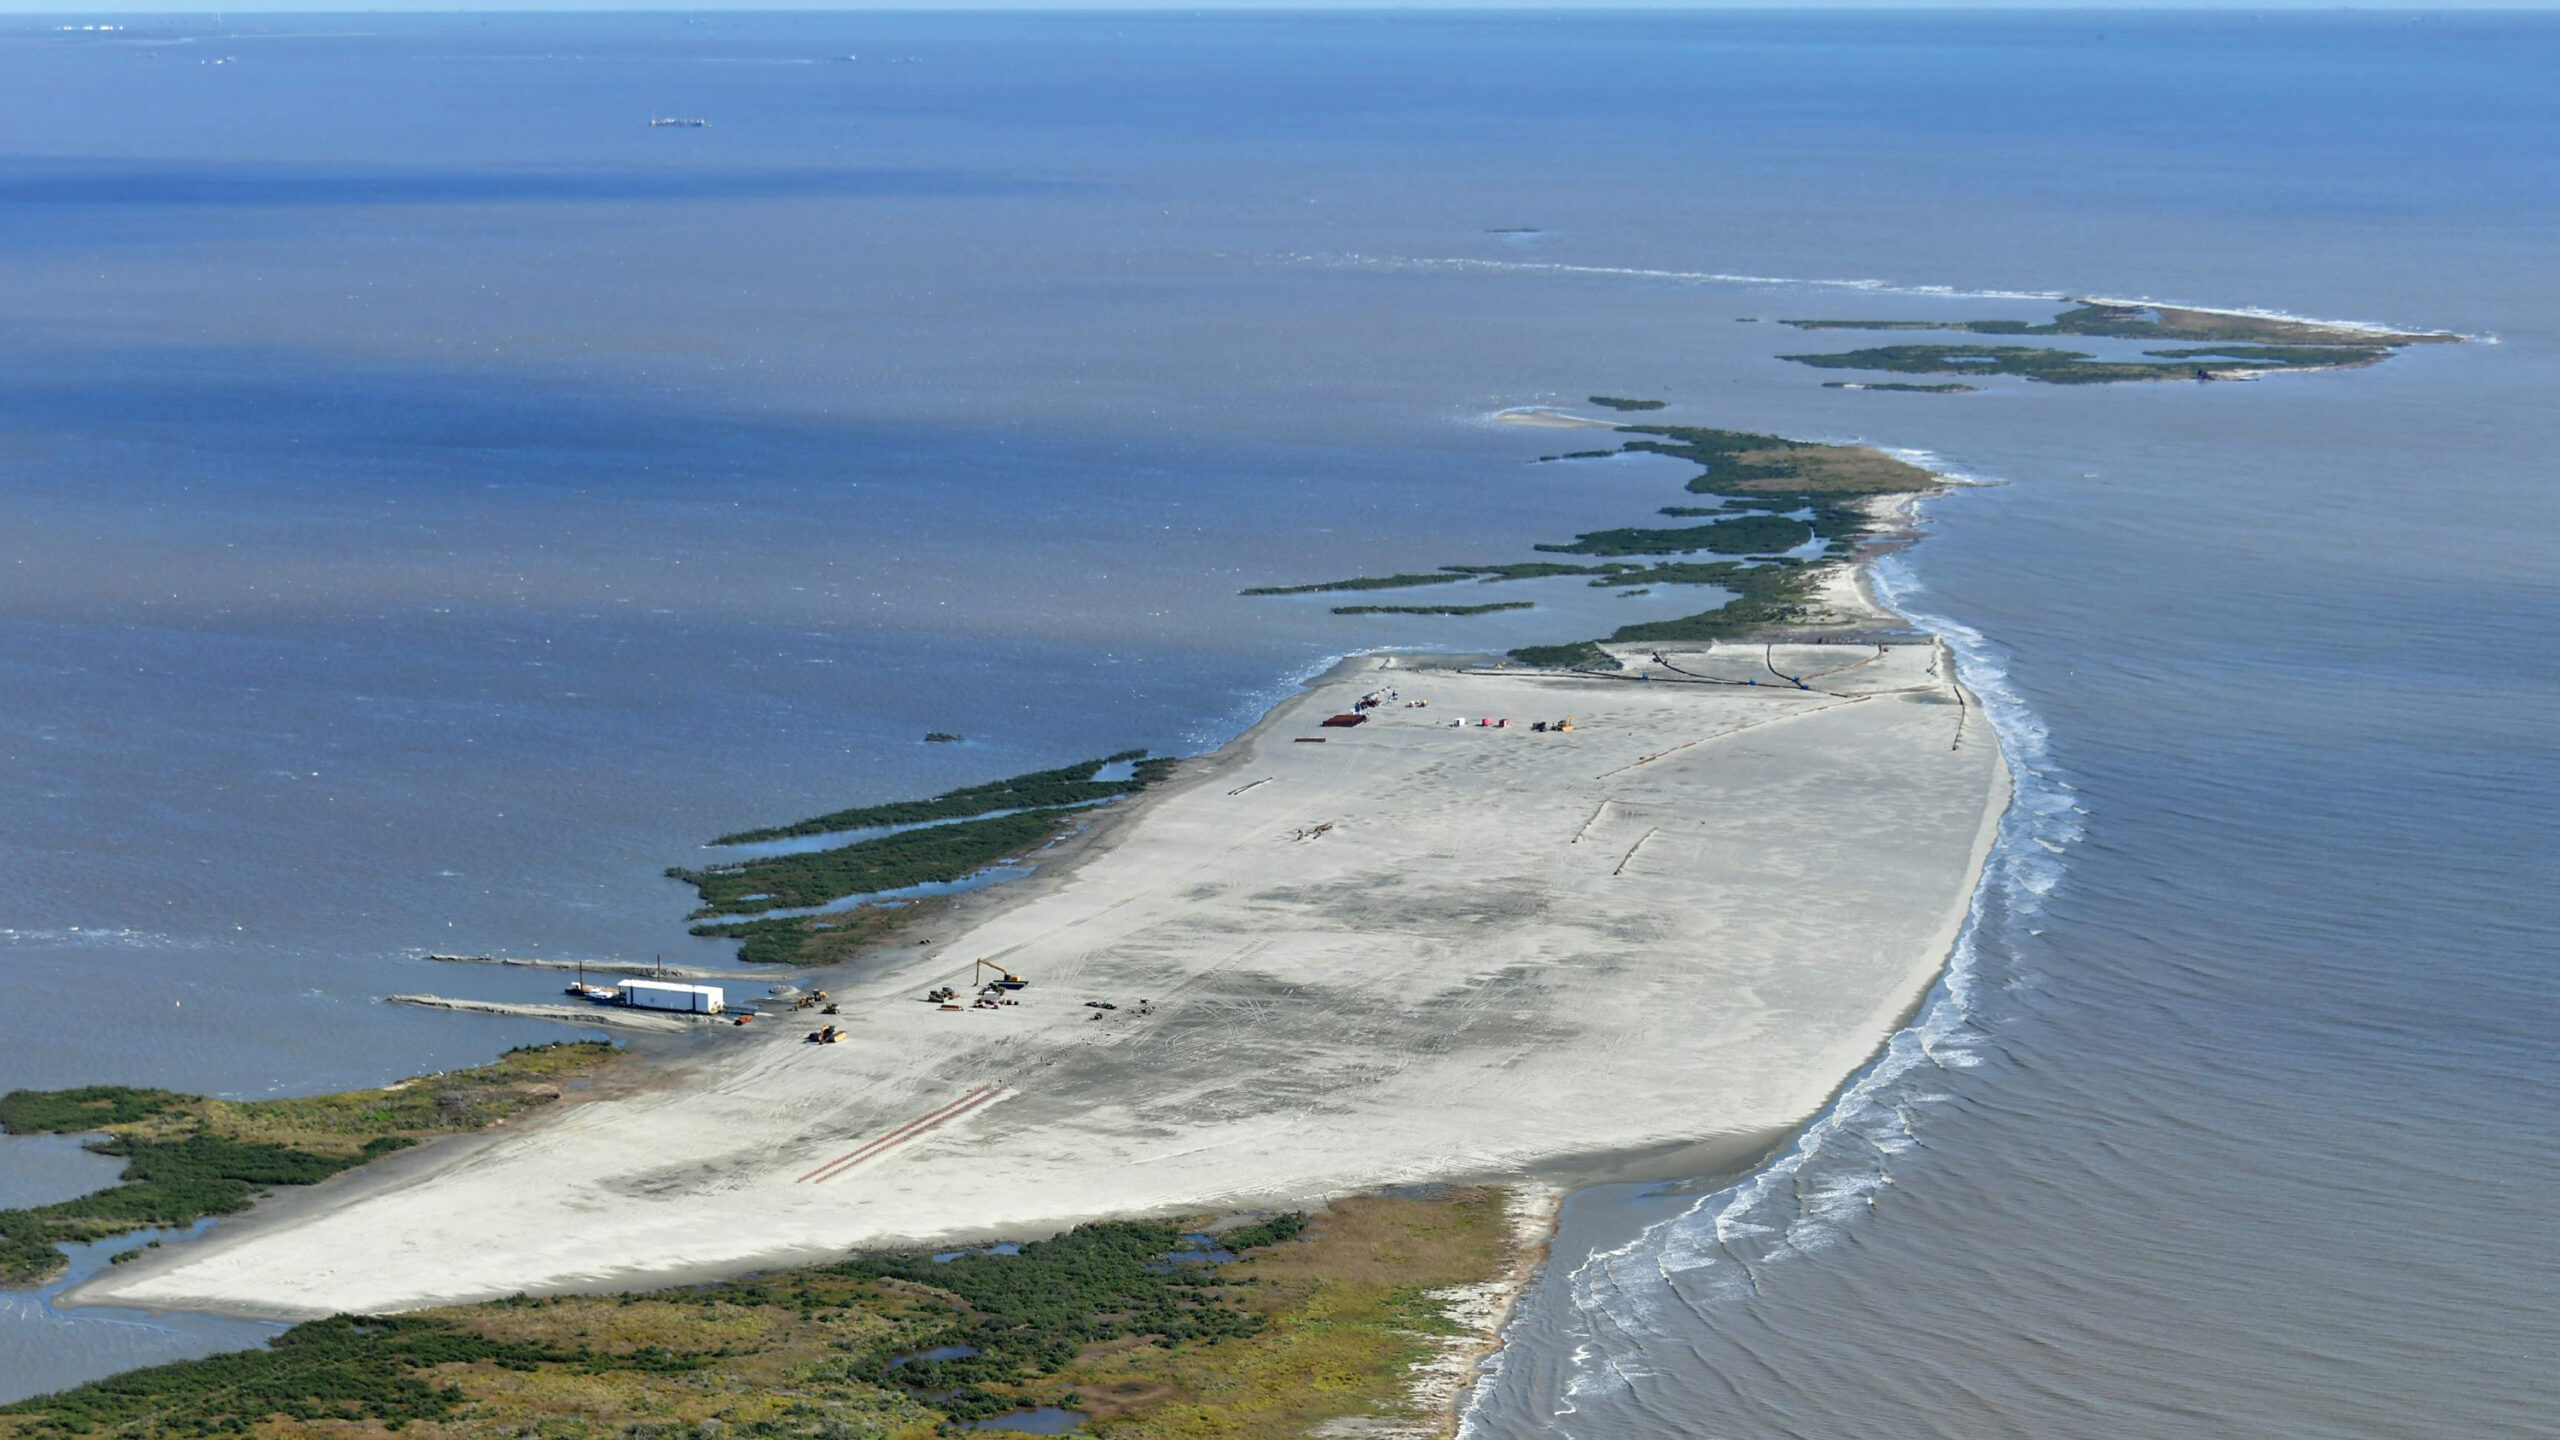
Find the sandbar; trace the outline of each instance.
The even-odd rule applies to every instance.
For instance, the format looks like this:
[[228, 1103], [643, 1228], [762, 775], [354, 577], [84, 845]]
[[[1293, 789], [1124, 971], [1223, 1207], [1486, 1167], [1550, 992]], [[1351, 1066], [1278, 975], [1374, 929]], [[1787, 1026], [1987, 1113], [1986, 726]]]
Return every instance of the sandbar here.
[[1494, 423], [1542, 428], [1569, 429], [1591, 428], [1618, 429], [1621, 422], [1578, 415], [1546, 407], [1514, 407], [1495, 412], [1491, 417]]

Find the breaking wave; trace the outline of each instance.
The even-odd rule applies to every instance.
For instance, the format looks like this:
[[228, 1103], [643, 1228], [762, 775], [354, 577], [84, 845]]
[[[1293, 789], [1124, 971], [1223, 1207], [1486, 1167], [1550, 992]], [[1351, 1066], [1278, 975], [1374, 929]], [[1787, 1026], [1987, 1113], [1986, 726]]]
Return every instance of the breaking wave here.
[[[1913, 1017], [1779, 1156], [1737, 1184], [1710, 1194], [1616, 1248], [1593, 1254], [1563, 1278], [1571, 1300], [1569, 1376], [1562, 1403], [1630, 1387], [1647, 1378], [1642, 1338], [1663, 1333], [1667, 1310], [1692, 1311], [1754, 1294], [1768, 1270], [1841, 1241], [1892, 1179], [1891, 1160], [1914, 1146], [1925, 1113], [1948, 1099], [1932, 1077], [1981, 1064], [1987, 1037], [1976, 1021], [1983, 936], [2032, 922], [2064, 873], [2066, 855], [2084, 833], [2073, 790], [2054, 771], [2046, 728], [2012, 684], [2006, 652], [1971, 627], [1913, 605], [1924, 589], [1898, 554], [1875, 561], [1870, 577], [1879, 599], [1944, 644], [1997, 734], [2013, 777], [2013, 801], [2001, 820], [1969, 913], [1943, 972]], [[1476, 1399], [1489, 1394], [1501, 1364], [1498, 1357], [1477, 1384]], [[1473, 1404], [1459, 1435], [1476, 1440]]]

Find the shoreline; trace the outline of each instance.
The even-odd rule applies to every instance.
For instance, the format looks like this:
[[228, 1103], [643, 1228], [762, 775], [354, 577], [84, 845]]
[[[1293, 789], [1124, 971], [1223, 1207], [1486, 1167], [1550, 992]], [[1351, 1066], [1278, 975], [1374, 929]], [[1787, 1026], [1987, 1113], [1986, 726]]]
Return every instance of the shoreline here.
[[[1819, 1089], [1765, 1121], [1736, 1128], [1731, 1124], [1683, 1124], [1678, 1135], [1656, 1135], [1650, 1127], [1621, 1137], [1583, 1134], [1583, 1142], [1564, 1146], [1541, 1140], [1527, 1147], [1495, 1140], [1496, 1153], [1518, 1154], [1518, 1159], [1448, 1157], [1418, 1164], [1388, 1162], [1372, 1181], [1352, 1174], [1321, 1178], [1340, 1167], [1322, 1164], [1292, 1180], [1287, 1170], [1256, 1182], [1251, 1164], [1231, 1179], [1213, 1183], [1214, 1199], [1237, 1208], [1319, 1201], [1380, 1185], [1434, 1181], [1503, 1183], [1517, 1175], [1569, 1186], [1609, 1179], [1668, 1178], [1696, 1172], [1692, 1158], [1702, 1145], [1727, 1147], [1746, 1136], [1751, 1149], [1765, 1149], [1771, 1129], [1790, 1129], [1818, 1112], [1845, 1073], [1866, 1062], [1881, 1035], [1890, 1035], [1915, 999], [1932, 982], [1944, 965], [1943, 931], [1963, 920], [1961, 903], [1954, 914], [1931, 926], [1926, 940], [1915, 934], [1926, 966], [1913, 970], [1921, 955], [1910, 955], [1892, 967], [1905, 977], [1894, 985], [1888, 1013], [1875, 1017], [1876, 1030], [1862, 1038], [1850, 1063], [1835, 1070], [1826, 1064]], [[1649, 687], [1566, 676], [1507, 677], [1465, 672], [1449, 657], [1397, 657], [1356, 658], [1344, 661], [1262, 717], [1245, 734], [1210, 756], [1188, 763], [1157, 793], [1138, 797], [1096, 815], [1050, 854], [1033, 877], [981, 897], [930, 927], [937, 932], [961, 931], [964, 935], [1013, 922], [1015, 918], [1071, 896], [1099, 865], [1107, 864], [1167, 809], [1225, 798], [1223, 793], [1246, 768], [1260, 772], [1279, 760], [1327, 753], [1277, 739], [1274, 733], [1329, 693], [1372, 675], [1400, 677], [1400, 684], [1464, 682], [1469, 690], [1494, 689], [1522, 700], [1539, 691], [1562, 691], [1585, 698], [1558, 700], [1584, 709], [1603, 702], [1593, 693], [1604, 685], [1615, 696], [1635, 696]], [[682, 1268], [684, 1274], [730, 1273], [829, 1257], [853, 1246], [919, 1241], [961, 1241], [1027, 1234], [1079, 1220], [1135, 1212], [1118, 1204], [1077, 1204], [1057, 1196], [1044, 1215], [1024, 1215], [1009, 1205], [1003, 1213], [952, 1215], [946, 1206], [938, 1222], [925, 1226], [908, 1221], [879, 1225], [868, 1233], [836, 1238], [783, 1236]], [[135, 1263], [66, 1297], [72, 1303], [112, 1302], [263, 1315], [303, 1313], [317, 1307], [292, 1303], [278, 1305], [266, 1295], [225, 1294], [194, 1284], [175, 1286], [164, 1282], [172, 1273], [201, 1267], [209, 1257], [242, 1249], [250, 1227], [222, 1227], [231, 1232]], [[771, 1071], [789, 1062], [778, 1057], [771, 1035], [710, 1054], [696, 1053], [645, 1066], [662, 1083], [647, 1087], [653, 1092], [683, 1092], [689, 1080], [745, 1070]], [[1795, 722], [1779, 728], [1794, 731], [1810, 719], [1819, 726], [1862, 714], [1879, 717], [1886, 714], [1849, 697], [1791, 699], [1770, 686], [1736, 695], [1737, 688], [1680, 687], [1678, 703], [1714, 704], [1727, 701], [1805, 708], [1806, 714], [1779, 713], [1771, 718]], [[936, 945], [950, 941], [947, 933], [907, 950], [936, 951], [900, 963], [894, 952], [851, 970], [884, 972], [877, 980], [836, 981], [830, 985], [905, 991], [930, 974], [940, 974], [955, 962]], [[506, 1289], [617, 1286], [675, 1278], [678, 1272], [664, 1265], [600, 1267], [585, 1263], [574, 1277], [556, 1272], [509, 1284]], [[1966, 825], [1966, 853], [1949, 880], [1961, 879], [1957, 898], [1968, 898], [1979, 864], [1978, 846], [1972, 843], [1984, 812], [1978, 803], [1966, 807], [1976, 817]], [[1027, 1103], [1016, 1094], [981, 1111], [969, 1128], [981, 1130]], [[1911, 670], [1904, 680], [1922, 681], [1920, 666], [1936, 664], [1934, 645], [1927, 655], [1906, 654], [1897, 663]], [[413, 1304], [465, 1299], [486, 1283], [471, 1290], [453, 1289], [421, 1294]], [[573, 1116], [565, 1115], [532, 1128], [554, 1137], [570, 1126]], [[1640, 739], [1627, 745], [1627, 762], [1641, 765], [1650, 751]], [[1650, 704], [1670, 704], [1675, 687], [1653, 686]], [[876, 1042], [870, 1026], [852, 1027], [857, 1047]], [[431, 1172], [402, 1194], [423, 1189], [452, 1166]], [[1170, 1197], [1144, 1202], [1147, 1212], [1171, 1207]], [[1651, 842], [1651, 836], [1640, 831], [1629, 837], [1636, 850]], [[985, 952], [1000, 958], [1020, 946], [989, 946]], [[1810, 758], [1824, 749], [1804, 750], [1800, 739], [1789, 752]], [[1570, 816], [1565, 831], [1582, 822], [1587, 808]], [[2005, 805], [2005, 775], [1995, 787], [1996, 798]], [[393, 1296], [363, 1295], [364, 1308]], [[1247, 797], [1265, 795], [1285, 787], [1262, 787]], [[326, 1220], [336, 1211], [314, 1206], [324, 1212], [311, 1219]], [[250, 1288], [274, 1293], [266, 1283], [251, 1282]], [[1806, 699], [1830, 713], [1816, 716]], [[940, 1064], [940, 1057], [927, 1055], [928, 1069]], [[931, 1107], [907, 1101], [916, 1114]], [[1756, 663], [1760, 647], [1752, 646], [1748, 654]], [[1586, 1128], [1577, 1124], [1569, 1128], [1580, 1135]], [[471, 1169], [488, 1164], [485, 1154]], [[346, 1308], [334, 1299], [327, 1308]], [[577, 1107], [592, 1115], [594, 1105]], [[780, 1052], [790, 1057], [797, 1046]], [[350, 1304], [360, 1297], [341, 1297]]]
[[[1705, 1132], [1647, 1144], [1603, 1144], [1557, 1152], [1513, 1173], [1445, 1166], [1413, 1179], [1500, 1187], [1514, 1236], [1503, 1273], [1430, 1295], [1452, 1330], [1407, 1374], [1407, 1390], [1434, 1438], [1457, 1434], [1553, 1256], [1563, 1205], [1592, 1186], [1754, 1175], [1805, 1138], [1915, 1022], [1944, 981], [2014, 790], [1996, 739], [1984, 730], [1980, 741], [1992, 750], [1993, 796], [1965, 846], [1962, 899], [1917, 949], [1929, 962], [1852, 1066], [1834, 1076], [1815, 1103], [1776, 1126]], [[1034, 873], [1010, 884], [953, 897], [917, 927], [834, 966], [811, 968], [805, 981], [840, 988], [905, 968], [914, 954], [1071, 893], [1085, 874], [1176, 801], [1229, 787], [1228, 798], [1268, 783], [1266, 749], [1290, 743], [1276, 733], [1323, 691], [1383, 675], [1413, 685], [1426, 676], [1623, 685], [1633, 690], [1712, 689], [1719, 681], [1690, 669], [1573, 675], [1547, 671], [1507, 672], [1459, 654], [1372, 652], [1341, 657], [1303, 679], [1224, 746], [1182, 762], [1165, 785], [1094, 810], [1040, 849]], [[1853, 502], [1873, 523], [1856, 551], [1822, 566], [1808, 612], [1783, 628], [1793, 649], [1857, 637], [1876, 647], [1875, 654], [1833, 665], [1847, 645], [1788, 665], [1814, 684], [1840, 683], [1893, 652], [1873, 637], [1925, 639], [1926, 672], [1959, 707], [1954, 747], [1967, 744], [1962, 718], [1973, 710], [1944, 639], [1885, 602], [1874, 585], [1874, 564], [1920, 539], [1919, 503], [1947, 489], [1984, 483], [1931, 468], [1936, 488], [1863, 497]], [[239, 1217], [207, 1239], [224, 1249], [278, 1237], [368, 1203], [389, 1203], [461, 1167], [488, 1163], [510, 1136], [450, 1141]], [[200, 1240], [91, 1277], [59, 1296], [61, 1305], [97, 1304], [272, 1319], [319, 1312], [205, 1295], [154, 1301], [154, 1276], [186, 1269], [213, 1245]], [[536, 1283], [547, 1293], [589, 1293], [639, 1282], [655, 1287], [715, 1281], [836, 1258], [845, 1246], [777, 1247], [690, 1264], [597, 1272], [564, 1287], [549, 1278]], [[650, 1046], [614, 1063], [617, 1092], [681, 1092], [719, 1072], [723, 1056], [694, 1046], [678, 1052]], [[938, 1245], [1025, 1238], [1077, 1221], [1166, 1212], [1162, 1204], [1146, 1211], [1110, 1208], [1025, 1222], [1004, 1218], [917, 1235], [872, 1237], [864, 1246], [926, 1240]], [[1394, 1186], [1314, 1187], [1301, 1183], [1224, 1197], [1228, 1212], [1322, 1206]], [[1666, 646], [1686, 665], [1703, 665], [1740, 648], [1710, 641], [1705, 648]], [[392, 1000], [472, 1008], [523, 1009], [400, 995]], [[449, 958], [566, 969], [576, 962]], [[699, 1030], [699, 1025], [641, 1016], [651, 1029]], [[1622, 664], [1652, 647], [1619, 646]], [[1630, 861], [1653, 836], [1649, 831], [1627, 852]]]
[[[1946, 938], [1936, 979], [1918, 994], [1864, 1062], [1843, 1077], [1821, 1106], [1794, 1125], [1769, 1136], [1767, 1145], [1743, 1164], [1704, 1163], [1679, 1176], [1637, 1177], [1658, 1183], [1711, 1178], [1720, 1182], [1712, 1190], [1701, 1190], [1688, 1211], [1741, 1188], [1784, 1157], [1815, 1140], [1815, 1131], [1847, 1105], [1862, 1082], [1891, 1057], [1897, 1041], [1923, 1023], [1947, 984], [1965, 935], [1976, 921], [2002, 829], [2016, 805], [2017, 785], [2012, 777], [2004, 803], [1986, 819], [1973, 867], [1973, 880], [1964, 914]], [[1933, 494], [1917, 492], [1875, 497], [1869, 508], [1883, 528], [1825, 589], [1848, 588], [1858, 603], [1930, 637], [1961, 687], [1961, 657], [1945, 635], [1896, 606], [1876, 589], [1873, 564], [1926, 538], [1920, 507]], [[1562, 1237], [1563, 1210], [1577, 1195], [1608, 1181], [1586, 1180], [1550, 1192], [1543, 1227], [1535, 1242], [1536, 1258], [1513, 1278], [1489, 1342], [1478, 1349], [1468, 1368], [1469, 1381], [1447, 1403], [1448, 1422], [1434, 1440], [1464, 1435], [1466, 1421], [1495, 1372], [1486, 1367], [1510, 1346], [1512, 1326], [1523, 1318], [1522, 1307], [1556, 1255], [1553, 1247]], [[1951, 478], [1941, 491], [1982, 487], [2004, 482]], [[1897, 451], [1918, 463], [1934, 465], [1934, 457]]]
[[[1733, 1177], [1742, 1184], [1804, 1140], [1919, 1018], [1944, 981], [1957, 940], [1969, 922], [2000, 823], [2015, 795], [2003, 756], [1986, 728], [1998, 769], [1997, 802], [1984, 811], [1967, 853], [1963, 903], [1927, 942], [1928, 970], [1854, 1067], [1839, 1075], [1817, 1104], [1783, 1125], [1638, 1146], [1604, 1146], [1555, 1156], [1515, 1176], [1447, 1172], [1433, 1183], [1494, 1184], [1502, 1190], [1513, 1233], [1510, 1261], [1502, 1273], [1429, 1295], [1452, 1331], [1409, 1370], [1404, 1386], [1428, 1425], [1392, 1433], [1442, 1440], [1459, 1432], [1554, 1257], [1562, 1210], [1574, 1195], [1595, 1186]], [[1184, 761], [1166, 786], [1093, 811], [1042, 850], [1035, 873], [1008, 885], [956, 897], [918, 929], [961, 932], [1072, 889], [1081, 873], [1178, 796], [1259, 779], [1259, 752], [1317, 690], [1373, 674], [1494, 676], [1466, 656], [1374, 652], [1344, 656], [1320, 668], [1219, 749]], [[1985, 482], [1944, 476], [1940, 490], [1879, 495], [1858, 502], [1876, 524], [1856, 553], [1828, 565], [1798, 639], [1828, 640], [1850, 631], [1926, 638], [1929, 674], [1941, 675], [1966, 712], [1980, 706], [1965, 693], [1946, 640], [1888, 603], [1876, 590], [1873, 564], [1922, 538], [1918, 504], [1943, 490]], [[288, 1234], [307, 1220], [422, 1186], [511, 1137], [458, 1137], [289, 1197], [279, 1196], [218, 1227], [232, 1244]], [[64, 1306], [97, 1305], [271, 1319], [301, 1313], [255, 1304], [155, 1302], [119, 1292], [157, 1272], [181, 1268], [204, 1241], [161, 1251], [113, 1273], [102, 1270], [57, 1297]], [[654, 1047], [628, 1053], [613, 1064], [613, 1092], [680, 1091], [721, 1058], [694, 1047], [678, 1052]], [[586, 1293], [643, 1279], [653, 1287], [735, 1279], [743, 1265], [729, 1259], [606, 1277], [554, 1293]], [[837, 987], [942, 942], [909, 934], [877, 945], [850, 961], [809, 972], [817, 982]], [[971, 1230], [945, 1230], [932, 1237], [938, 1245], [1020, 1239], [1050, 1227], [997, 1221]], [[1384, 1190], [1276, 1190], [1257, 1198], [1269, 1206], [1319, 1206]], [[746, 1262], [743, 1274], [835, 1259], [842, 1247], [770, 1252]], [[1867, 658], [1805, 673], [1816, 683], [1874, 662]], [[572, 962], [535, 962], [543, 968], [567, 968]], [[1632, 679], [1588, 674], [1586, 682]]]

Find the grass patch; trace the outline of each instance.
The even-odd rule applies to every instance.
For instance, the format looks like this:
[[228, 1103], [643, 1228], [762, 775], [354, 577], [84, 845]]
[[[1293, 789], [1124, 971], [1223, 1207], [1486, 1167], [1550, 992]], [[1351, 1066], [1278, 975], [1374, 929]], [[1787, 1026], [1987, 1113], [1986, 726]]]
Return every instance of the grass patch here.
[[[716, 846], [761, 842], [853, 830], [968, 818], [996, 811], [1079, 805], [1138, 791], [1145, 780], [1099, 781], [1091, 777], [1109, 765], [1141, 760], [1148, 752], [1135, 750], [1050, 770], [1043, 770], [949, 791], [930, 799], [849, 808], [788, 824], [733, 833], [711, 841]], [[960, 737], [934, 732], [927, 739], [954, 742]]]
[[1930, 383], [1888, 382], [1852, 382], [1831, 381], [1823, 383], [1825, 388], [1847, 389], [1865, 391], [1944, 394], [1953, 393], [1976, 393], [1979, 387], [1957, 382]]
[[614, 1052], [606, 1042], [575, 1042], [515, 1049], [491, 1065], [412, 1080], [386, 1089], [254, 1102], [232, 1102], [159, 1090], [99, 1085], [64, 1091], [14, 1091], [0, 1098], [0, 1129], [12, 1134], [107, 1132], [87, 1148], [128, 1160], [116, 1186], [52, 1205], [0, 1212], [0, 1285], [40, 1285], [65, 1268], [59, 1244], [101, 1240], [147, 1228], [182, 1225], [244, 1210], [271, 1186], [311, 1184], [434, 1135], [477, 1129], [559, 1098], [557, 1080], [597, 1066]]
[[[74, 1436], [172, 1440], [255, 1434], [263, 1440], [343, 1440], [393, 1429], [420, 1440], [694, 1440], [729, 1436], [776, 1440], [921, 1440], [972, 1418], [1045, 1403], [1087, 1411], [1103, 1435], [1280, 1440], [1344, 1415], [1415, 1420], [1404, 1393], [1410, 1367], [1448, 1327], [1431, 1292], [1492, 1278], [1512, 1262], [1498, 1191], [1456, 1191], [1428, 1199], [1348, 1199], [1315, 1217], [1282, 1216], [1224, 1234], [1239, 1260], [1219, 1266], [1165, 1265], [1187, 1227], [1150, 1221], [1093, 1224], [1004, 1256], [865, 1255], [838, 1264], [714, 1285], [630, 1295], [499, 1301], [386, 1319], [340, 1316], [295, 1327], [269, 1347], [157, 1367], [0, 1407], [0, 1440], [65, 1440]], [[940, 1360], [915, 1358], [942, 1346], [976, 1350]]]
[[1627, 412], [1655, 411], [1666, 408], [1666, 401], [1597, 395], [1588, 397], [1589, 403], [1616, 411]]
[[1331, 613], [1338, 615], [1394, 615], [1469, 616], [1534, 608], [1533, 602], [1515, 601], [1465, 605], [1411, 606], [1366, 605], [1334, 607]]

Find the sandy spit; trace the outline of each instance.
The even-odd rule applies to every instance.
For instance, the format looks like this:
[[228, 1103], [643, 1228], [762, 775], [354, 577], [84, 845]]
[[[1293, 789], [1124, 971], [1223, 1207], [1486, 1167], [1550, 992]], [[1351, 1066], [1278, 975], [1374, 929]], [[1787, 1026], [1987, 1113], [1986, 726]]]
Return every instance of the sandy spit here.
[[[851, 1044], [806, 1046], [796, 1025], [757, 1027], [669, 1064], [648, 1086], [559, 1109], [258, 1223], [227, 1227], [87, 1283], [76, 1300], [286, 1316], [385, 1311], [513, 1294], [634, 1288], [830, 1257], [857, 1246], [1036, 1235], [1089, 1218], [1310, 1204], [1390, 1185], [1454, 1180], [1553, 1188], [1803, 1122], [1900, 1022], [1944, 962], [2009, 788], [1988, 727], [1974, 726], [1932, 642], [1666, 651], [1688, 675], [1808, 674], [1812, 688], [1646, 682], [1647, 651], [1620, 678], [1474, 673], [1392, 655], [1351, 660], [1121, 815], [1099, 820], [1073, 860], [962, 916], [947, 943], [890, 956], [867, 974], [830, 978]], [[1029, 977], [1016, 1006], [947, 1012], [921, 999], [932, 985], [968, 982], [981, 955]], [[1393, 694], [1356, 729], [1318, 725], [1368, 693]], [[1571, 714], [1572, 733], [1529, 730]]]

